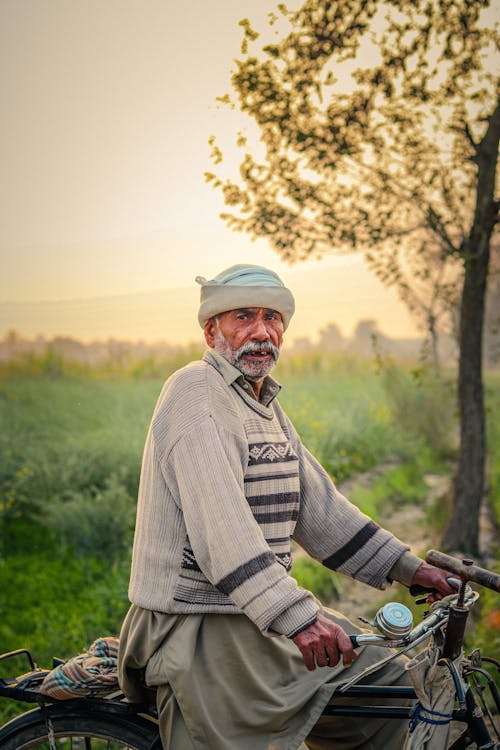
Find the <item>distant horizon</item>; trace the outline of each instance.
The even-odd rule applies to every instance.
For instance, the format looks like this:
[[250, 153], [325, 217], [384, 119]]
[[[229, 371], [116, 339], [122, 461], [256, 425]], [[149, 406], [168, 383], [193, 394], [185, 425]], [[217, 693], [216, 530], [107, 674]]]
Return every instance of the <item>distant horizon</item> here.
[[[199, 287], [193, 281], [190, 286], [162, 287], [151, 290], [74, 297], [0, 301], [0, 337], [14, 329], [27, 338], [42, 335], [46, 337], [66, 336], [85, 341], [114, 339], [142, 341], [167, 341], [174, 344], [204, 340], [197, 319], [197, 311], [199, 303]], [[322, 329], [333, 322], [338, 326], [343, 336], [348, 337], [360, 320], [376, 320], [380, 331], [390, 338], [417, 339], [423, 335], [394, 290], [385, 288], [375, 277], [354, 258], [336, 259], [308, 269], [293, 268], [280, 272], [284, 282], [293, 292], [296, 302], [296, 311], [286, 335], [288, 341], [306, 337], [315, 340]], [[353, 274], [356, 278], [353, 292]]]
[[[45, 357], [53, 353], [65, 362], [79, 363], [86, 367], [100, 367], [111, 361], [121, 361], [123, 357], [128, 364], [151, 361], [160, 362], [172, 356], [178, 356], [188, 352], [196, 352], [195, 357], [208, 347], [202, 335], [197, 340], [187, 340], [183, 342], [174, 342], [164, 339], [150, 341], [112, 337], [83, 341], [73, 335], [59, 334], [49, 337], [42, 335], [27, 337], [15, 330], [0, 338], [0, 363], [24, 361], [25, 356], [39, 358], [42, 364]], [[358, 355], [372, 359], [376, 356], [388, 357], [409, 362], [422, 361], [426, 337], [410, 338], [390, 337], [380, 328], [375, 320], [359, 322], [350, 336], [346, 336], [336, 327], [332, 330], [327, 329], [320, 332], [317, 338], [306, 337], [284, 340], [282, 356], [306, 355], [319, 351], [326, 355]], [[456, 347], [453, 339], [448, 335], [441, 335], [439, 339], [440, 355], [444, 361], [453, 362], [456, 357]]]
[[[166, 339], [152, 339], [120, 337], [113, 335], [97, 338], [83, 338], [67, 332], [62, 332], [51, 334], [42, 333], [28, 334], [14, 327], [0, 333], [0, 343], [5, 343], [11, 334], [19, 335], [20, 340], [27, 343], [33, 343], [40, 339], [47, 343], [57, 340], [66, 340], [87, 346], [105, 344], [111, 341], [115, 341], [119, 343], [135, 345], [143, 344], [152, 347], [165, 345], [175, 347], [198, 345], [206, 345], [201, 329], [197, 340], [193, 339], [187, 339], [183, 342], [176, 342]], [[392, 336], [380, 327], [377, 319], [372, 319], [380, 335], [391, 341], [399, 341], [418, 342], [425, 339], [425, 333], [413, 336]], [[319, 330], [314, 337], [301, 336], [290, 340], [284, 340], [284, 346], [289, 345], [293, 346], [305, 340], [309, 340], [314, 345], [323, 331]], [[349, 334], [345, 334], [339, 329], [343, 340], [348, 341], [352, 340], [355, 334], [355, 329]], [[360, 319], [357, 323], [362, 322], [366, 319]], [[449, 335], [442, 332], [442, 336]], [[333, 325], [336, 321], [331, 321]]]

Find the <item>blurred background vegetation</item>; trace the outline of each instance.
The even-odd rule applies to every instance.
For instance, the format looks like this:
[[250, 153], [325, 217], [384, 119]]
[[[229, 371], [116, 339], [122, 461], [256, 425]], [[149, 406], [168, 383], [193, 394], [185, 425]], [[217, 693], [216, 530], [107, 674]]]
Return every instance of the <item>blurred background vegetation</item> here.
[[[117, 634], [128, 606], [127, 587], [141, 456], [150, 418], [163, 381], [170, 373], [203, 352], [192, 346], [166, 357], [132, 365], [120, 358], [93, 368], [52, 352], [25, 355], [0, 364], [0, 651], [28, 647], [40, 665], [50, 665], [52, 656], [66, 658], [83, 651], [97, 636]], [[452, 476], [456, 444], [456, 414], [453, 376], [435, 375], [432, 369], [377, 356], [369, 358], [353, 353], [323, 353], [316, 351], [284, 353], [275, 375], [284, 384], [280, 399], [305, 442], [337, 483], [351, 482], [350, 498], [374, 518], [388, 517], [391, 508], [421, 504], [428, 524], [425, 535], [432, 547], [446, 519], [446, 498], [441, 497], [429, 507], [426, 475]], [[500, 374], [491, 370], [486, 377], [489, 424], [489, 474], [490, 496], [498, 522], [500, 515], [500, 427], [493, 417], [500, 405]], [[298, 555], [292, 575], [331, 605], [341, 596], [345, 579]], [[500, 654], [499, 610], [494, 596], [484, 596], [483, 614], [474, 636]]]

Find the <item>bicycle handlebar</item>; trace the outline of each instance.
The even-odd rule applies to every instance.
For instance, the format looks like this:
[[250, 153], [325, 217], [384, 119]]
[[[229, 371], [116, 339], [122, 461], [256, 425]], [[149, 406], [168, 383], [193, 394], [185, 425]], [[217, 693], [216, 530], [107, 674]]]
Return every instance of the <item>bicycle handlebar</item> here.
[[500, 575], [476, 565], [470, 561], [460, 561], [456, 558], [436, 550], [428, 550], [426, 557], [426, 561], [435, 566], [452, 572], [459, 576], [464, 580], [472, 581], [492, 590], [500, 593]]
[[[376, 645], [383, 646], [394, 649], [416, 645], [423, 638], [427, 638], [437, 629], [446, 623], [449, 617], [449, 606], [457, 600], [458, 594], [455, 598], [449, 597], [442, 601], [436, 602], [433, 606], [433, 610], [418, 624], [408, 633], [400, 637], [391, 638], [379, 633], [362, 633], [354, 635], [349, 635], [353, 647]], [[467, 587], [464, 598], [464, 606], [468, 609], [473, 606], [479, 597], [478, 593]]]

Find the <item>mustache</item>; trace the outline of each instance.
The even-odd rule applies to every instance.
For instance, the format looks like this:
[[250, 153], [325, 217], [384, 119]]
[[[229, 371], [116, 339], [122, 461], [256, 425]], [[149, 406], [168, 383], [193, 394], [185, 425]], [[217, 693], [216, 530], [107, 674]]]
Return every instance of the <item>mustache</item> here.
[[271, 341], [266, 341], [261, 343], [251, 342], [247, 342], [234, 352], [235, 359], [238, 360], [247, 353], [260, 352], [267, 352], [271, 354], [276, 361], [278, 359], [280, 351]]

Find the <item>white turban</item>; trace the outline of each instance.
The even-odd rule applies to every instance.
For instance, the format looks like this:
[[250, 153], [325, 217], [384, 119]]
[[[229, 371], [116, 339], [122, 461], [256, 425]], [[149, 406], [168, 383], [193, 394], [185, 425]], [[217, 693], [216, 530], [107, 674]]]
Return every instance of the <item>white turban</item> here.
[[242, 308], [257, 307], [275, 310], [281, 314], [285, 330], [287, 328], [295, 309], [294, 299], [290, 290], [285, 287], [282, 281], [276, 273], [263, 267], [254, 265], [235, 265], [219, 273], [212, 281], [200, 276], [196, 276], [196, 281], [201, 285], [200, 300], [200, 306], [198, 316], [199, 322], [202, 328], [210, 318], [218, 314], [231, 310]]

